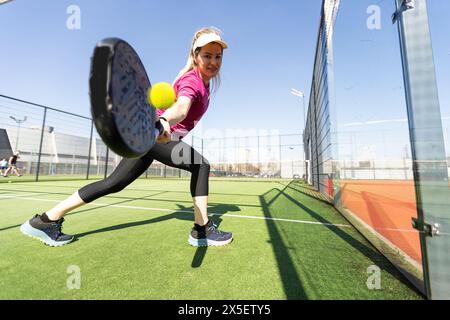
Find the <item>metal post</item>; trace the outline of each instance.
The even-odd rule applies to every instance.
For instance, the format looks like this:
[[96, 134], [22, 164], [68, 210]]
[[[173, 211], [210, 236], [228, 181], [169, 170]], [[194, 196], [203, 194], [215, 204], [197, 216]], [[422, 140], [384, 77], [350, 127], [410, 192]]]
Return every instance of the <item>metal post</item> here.
[[71, 173], [72, 177], [74, 174], [75, 158], [75, 152], [73, 152], [72, 160]]
[[18, 125], [18, 129], [17, 133], [16, 140], [15, 150], [17, 151], [18, 149], [18, 145], [20, 132], [21, 122], [19, 122]]
[[37, 167], [36, 178], [36, 182], [40, 181], [39, 180], [40, 165], [41, 159], [42, 149], [44, 133], [45, 125], [46, 121], [47, 109], [45, 106], [44, 111], [43, 123], [42, 125], [41, 134], [40, 145], [39, 150]]
[[278, 135], [279, 152], [279, 163], [280, 175], [280, 179], [281, 177], [282, 166], [281, 159], [281, 137], [282, 136]]
[[[317, 115], [317, 99], [316, 101], [317, 94], [318, 93], [314, 92], [314, 107], [312, 111], [313, 112], [314, 120], [314, 127], [315, 125], [314, 136], [315, 147], [316, 157], [315, 155], [316, 164], [315, 162], [316, 168], [316, 177], [317, 183], [315, 186], [318, 191], [321, 191], [320, 186], [320, 174], [319, 159], [318, 140], [318, 136]], [[317, 89], [313, 90], [316, 91], [316, 90]]]
[[202, 158], [204, 153], [204, 148], [203, 137], [201, 139], [201, 152]]
[[107, 147], [106, 149], [105, 164], [104, 178], [106, 179], [107, 175], [108, 168], [109, 156], [109, 148]]
[[261, 173], [260, 156], [260, 138], [258, 134], [257, 139], [257, 158], [258, 166], [257, 164], [258, 168], [258, 175], [259, 177]]
[[303, 102], [303, 117], [304, 123], [303, 130], [305, 130], [306, 124], [305, 109], [305, 99], [304, 95], [302, 96]]
[[92, 119], [91, 123], [90, 140], [89, 146], [88, 159], [87, 172], [86, 176], [86, 180], [90, 179], [89, 178], [90, 168], [91, 154], [92, 148], [93, 130], [94, 123]]
[[234, 159], [235, 165], [237, 165], [238, 166], [237, 168], [238, 170], [236, 171], [240, 172], [239, 169], [239, 163], [238, 150], [237, 137], [234, 137]]

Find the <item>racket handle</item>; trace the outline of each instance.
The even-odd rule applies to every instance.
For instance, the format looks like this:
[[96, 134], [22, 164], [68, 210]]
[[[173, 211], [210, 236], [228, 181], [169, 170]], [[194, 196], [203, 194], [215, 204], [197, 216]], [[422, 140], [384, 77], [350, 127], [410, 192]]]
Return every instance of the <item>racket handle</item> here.
[[159, 120], [155, 123], [155, 135], [157, 136], [161, 135], [164, 131], [164, 128]]

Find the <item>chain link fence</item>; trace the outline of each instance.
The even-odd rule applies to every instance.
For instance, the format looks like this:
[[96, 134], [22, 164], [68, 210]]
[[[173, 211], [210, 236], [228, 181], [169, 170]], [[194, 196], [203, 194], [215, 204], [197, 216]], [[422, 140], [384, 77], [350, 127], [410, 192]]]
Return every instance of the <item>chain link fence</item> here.
[[[17, 166], [24, 180], [63, 179], [96, 179], [105, 177], [113, 171], [122, 159], [105, 145], [95, 130], [92, 119], [39, 104], [11, 97], [0, 95], [0, 105], [4, 111], [0, 116], [0, 159], [7, 159], [16, 151], [21, 151]], [[206, 138], [192, 136], [185, 141], [202, 154], [211, 163], [211, 176], [218, 177], [288, 178], [300, 178], [305, 176], [304, 154], [301, 134], [278, 135], [272, 135]], [[155, 160], [142, 177], [183, 178], [191, 174], [179, 169], [169, 167]]]

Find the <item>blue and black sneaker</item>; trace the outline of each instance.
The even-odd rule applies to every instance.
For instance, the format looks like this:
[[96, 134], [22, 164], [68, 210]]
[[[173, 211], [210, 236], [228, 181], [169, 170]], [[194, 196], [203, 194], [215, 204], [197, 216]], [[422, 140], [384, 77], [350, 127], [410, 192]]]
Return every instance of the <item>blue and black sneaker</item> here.
[[29, 236], [37, 239], [41, 241], [45, 244], [54, 247], [58, 246], [62, 246], [70, 242], [74, 239], [74, 235], [69, 235], [62, 233], [62, 223], [64, 222], [64, 218], [59, 219], [58, 221], [50, 222], [45, 222], [42, 220], [40, 215], [35, 215], [33, 218], [21, 225], [20, 229], [22, 233]]
[[188, 241], [190, 245], [198, 247], [209, 246], [223, 246], [229, 244], [233, 239], [231, 232], [224, 232], [217, 229], [217, 225], [212, 222], [210, 219], [205, 226], [200, 226], [195, 224], [189, 236]]

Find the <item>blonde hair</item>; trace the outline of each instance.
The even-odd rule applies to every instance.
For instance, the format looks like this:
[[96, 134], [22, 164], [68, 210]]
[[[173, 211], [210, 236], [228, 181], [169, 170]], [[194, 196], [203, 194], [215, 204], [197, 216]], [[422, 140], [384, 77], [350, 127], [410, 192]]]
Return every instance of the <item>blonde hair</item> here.
[[[196, 66], [195, 59], [202, 48], [198, 48], [194, 51], [193, 49], [196, 41], [201, 35], [213, 33], [218, 35], [221, 37], [222, 32], [218, 28], [212, 27], [207, 27], [201, 29], [196, 32], [192, 40], [191, 48], [190, 48], [187, 62], [185, 66], [178, 74], [174, 82], [174, 83], [181, 77], [185, 74], [190, 71]], [[212, 91], [215, 93], [220, 85], [220, 71], [216, 76], [212, 78]]]

